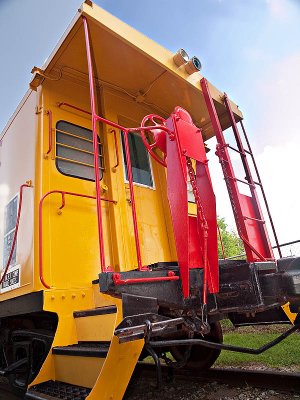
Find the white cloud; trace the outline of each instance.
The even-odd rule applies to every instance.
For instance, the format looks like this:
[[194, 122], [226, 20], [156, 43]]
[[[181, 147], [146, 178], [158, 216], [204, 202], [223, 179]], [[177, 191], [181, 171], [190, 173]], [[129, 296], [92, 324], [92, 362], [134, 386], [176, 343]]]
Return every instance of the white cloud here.
[[257, 155], [257, 161], [259, 169], [261, 173], [264, 186], [279, 239], [281, 243], [300, 239], [300, 195], [299, 176], [300, 168], [299, 161], [300, 138], [297, 140], [285, 143], [280, 146], [266, 146], [261, 154]]
[[266, 0], [266, 2], [269, 8], [270, 12], [272, 16], [273, 17], [282, 21], [287, 21], [290, 15], [291, 11], [291, 4], [289, 0]]
[[258, 135], [258, 141], [265, 146], [267, 143], [279, 145], [292, 140], [300, 136], [300, 121], [299, 104], [300, 82], [300, 53], [296, 53], [274, 64], [267, 74], [259, 78], [256, 83], [256, 93], [252, 93], [257, 98], [261, 111], [257, 120], [255, 129]]

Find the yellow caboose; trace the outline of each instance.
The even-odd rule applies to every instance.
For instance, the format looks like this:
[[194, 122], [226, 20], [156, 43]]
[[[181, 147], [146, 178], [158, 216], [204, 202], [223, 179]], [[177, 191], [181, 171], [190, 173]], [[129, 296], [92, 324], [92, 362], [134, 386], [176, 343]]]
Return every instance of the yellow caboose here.
[[[236, 324], [289, 320], [280, 307], [290, 299], [297, 309], [299, 259], [275, 260], [257, 195], [262, 183], [253, 178], [247, 159], [254, 160], [251, 148], [244, 149], [237, 125], [244, 118], [237, 106], [200, 75], [201, 63], [196, 57], [190, 59], [183, 49], [173, 54], [87, 0], [81, 7], [55, 49], [42, 68], [34, 67], [29, 89], [2, 133], [0, 178], [2, 251], [3, 262], [0, 289], [1, 346], [0, 373], [9, 378], [11, 386], [29, 399], [122, 399], [137, 362], [149, 352], [157, 358], [171, 350], [174, 358], [190, 368], [205, 369], [212, 365], [222, 348], [222, 335], [219, 320], [228, 316]], [[237, 223], [237, 230], [245, 246], [246, 260], [218, 260], [216, 211], [215, 200], [208, 167], [206, 141], [215, 134], [218, 142], [217, 150]], [[223, 131], [229, 127], [233, 129], [246, 174], [245, 180], [234, 175]], [[246, 184], [250, 190], [247, 196], [239, 192], [238, 183]]]

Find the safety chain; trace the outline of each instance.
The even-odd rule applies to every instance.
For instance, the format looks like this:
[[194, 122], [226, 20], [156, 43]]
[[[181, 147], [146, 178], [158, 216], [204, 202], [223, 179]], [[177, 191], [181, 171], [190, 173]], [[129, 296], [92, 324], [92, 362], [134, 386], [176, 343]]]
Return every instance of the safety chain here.
[[[203, 231], [203, 262], [204, 266], [203, 289], [203, 296], [202, 303], [203, 301], [203, 306], [207, 304], [207, 284], [208, 262], [208, 257], [207, 253], [208, 251], [207, 247], [208, 233], [208, 224], [206, 220], [198, 189], [196, 182], [196, 175], [194, 170], [192, 164], [190, 157], [186, 157], [187, 168], [196, 204], [197, 208], [197, 215], [201, 223], [201, 227]], [[202, 316], [203, 323], [207, 317], [207, 314]], [[203, 314], [207, 309], [205, 306], [203, 309]]]
[[201, 203], [200, 197], [197, 185], [196, 184], [196, 180], [195, 171], [194, 171], [190, 157], [186, 157], [188, 172], [195, 200], [199, 217], [202, 225], [202, 227], [206, 235], [207, 235], [208, 231], [208, 225], [204, 214], [203, 207]]

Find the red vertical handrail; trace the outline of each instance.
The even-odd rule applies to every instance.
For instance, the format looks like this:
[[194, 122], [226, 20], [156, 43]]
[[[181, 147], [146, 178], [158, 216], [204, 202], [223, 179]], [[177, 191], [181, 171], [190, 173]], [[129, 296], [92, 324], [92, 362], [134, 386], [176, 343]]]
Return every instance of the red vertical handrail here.
[[117, 134], [115, 129], [111, 129], [111, 133], [113, 133], [114, 137], [115, 152], [116, 158], [116, 163], [113, 167], [113, 170], [117, 170], [116, 169], [119, 165], [119, 153], [118, 149]]
[[239, 236], [244, 243], [247, 257], [248, 260], [255, 261], [252, 252], [262, 261], [266, 261], [266, 258], [253, 247], [249, 241], [247, 234], [244, 217], [240, 200], [239, 199], [239, 193], [235, 176], [225, 140], [219, 118], [212, 98], [209, 89], [206, 78], [202, 78], [200, 82], [204, 98], [216, 137], [218, 143], [216, 155], [217, 154], [219, 158], [227, 187], [230, 200], [234, 211], [234, 215]]
[[133, 183], [132, 168], [128, 139], [128, 135], [129, 133], [126, 129], [123, 133], [125, 148], [125, 155], [127, 167], [128, 180], [129, 184], [132, 213], [134, 232], [135, 238], [135, 242], [137, 257], [138, 266], [138, 270], [141, 270], [148, 269], [142, 265], [140, 246], [138, 229], [136, 211], [136, 206], [135, 201]]
[[4, 272], [0, 280], [0, 288], [6, 276], [11, 262], [15, 248], [18, 234], [19, 227], [21, 215], [22, 206], [23, 198], [23, 189], [26, 187], [32, 187], [32, 183], [25, 183], [20, 186], [19, 195], [19, 202], [17, 216], [13, 240], [11, 248]]
[[48, 149], [46, 153], [45, 154], [45, 158], [48, 158], [49, 154], [51, 154], [51, 153], [53, 146], [52, 128], [52, 112], [51, 110], [47, 110], [46, 113], [48, 116], [48, 139], [49, 137]]
[[98, 140], [96, 111], [95, 104], [94, 85], [93, 68], [91, 54], [89, 35], [88, 26], [87, 21], [85, 16], [82, 16], [84, 28], [85, 39], [88, 68], [89, 81], [92, 122], [93, 141], [94, 159], [95, 184], [96, 188], [97, 219], [98, 223], [98, 233], [100, 256], [100, 263], [102, 272], [107, 271], [107, 267], [105, 261], [105, 255], [103, 235], [102, 217], [101, 202], [100, 197], [101, 193], [100, 186], [99, 161]]
[[[143, 267], [142, 263], [137, 220], [134, 193], [132, 171], [128, 139], [128, 135], [131, 130], [97, 115], [95, 107], [94, 82], [93, 75], [93, 68], [92, 64], [90, 43], [87, 20], [85, 16], [82, 16], [84, 28], [88, 69], [90, 91], [90, 95], [92, 118], [93, 142], [94, 148], [94, 162], [96, 185], [96, 195], [97, 207], [98, 223], [99, 243], [101, 267], [102, 272], [106, 272], [108, 270], [105, 264], [105, 260], [103, 238], [102, 218], [100, 196], [100, 186], [99, 182], [100, 178], [98, 164], [98, 147], [96, 127], [97, 122], [102, 122], [119, 129], [123, 131], [124, 135], [125, 150], [125, 154], [127, 165], [128, 179], [130, 191], [130, 198], [131, 202], [133, 223], [138, 266], [138, 270], [143, 270], [147, 267]], [[140, 127], [138, 128], [133, 128], [132, 131], [137, 131], [141, 129]], [[152, 127], [147, 127], [146, 130], [154, 129]]]

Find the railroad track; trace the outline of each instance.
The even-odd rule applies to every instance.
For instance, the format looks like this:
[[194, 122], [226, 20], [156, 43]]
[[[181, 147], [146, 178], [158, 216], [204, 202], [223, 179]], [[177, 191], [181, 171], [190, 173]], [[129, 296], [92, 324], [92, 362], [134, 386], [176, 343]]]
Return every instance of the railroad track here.
[[[211, 381], [240, 387], [245, 386], [259, 388], [270, 389], [280, 391], [284, 391], [297, 394], [300, 393], [300, 373], [291, 373], [278, 371], [256, 370], [250, 370], [234, 368], [213, 368], [203, 373], [198, 373], [191, 370], [177, 369], [171, 370], [167, 366], [162, 366], [162, 374], [165, 380], [173, 379], [177, 381], [181, 380], [206, 383]], [[137, 378], [141, 376], [146, 377], [151, 377], [155, 380], [156, 372], [154, 365], [144, 363], [140, 363], [136, 368], [135, 375]]]
[[[239, 387], [248, 386], [246, 387], [260, 388], [298, 394], [300, 393], [300, 373], [294, 373], [260, 370], [249, 370], [234, 368], [213, 368], [203, 373], [199, 374], [194, 371], [181, 369], [174, 370], [162, 365], [162, 374], [165, 381], [174, 380], [174, 388], [176, 388], [176, 382], [183, 382], [204, 383], [217, 382], [221, 384], [227, 384], [233, 386]], [[156, 380], [156, 371], [153, 364], [145, 363], [139, 363], [136, 368], [132, 381], [132, 385], [142, 377], [144, 379], [149, 378]], [[22, 398], [15, 395], [10, 392], [5, 382], [0, 381], [0, 400], [21, 400]], [[125, 398], [130, 400], [130, 395]]]

